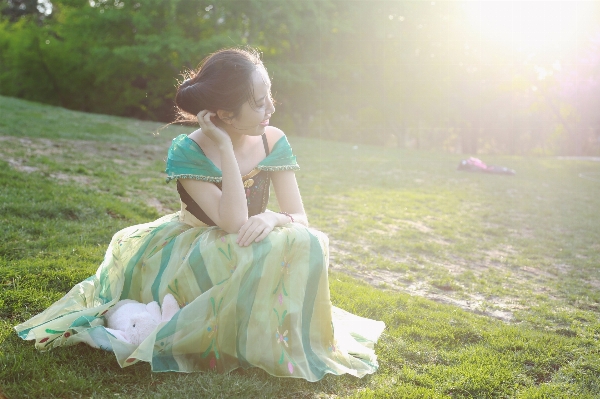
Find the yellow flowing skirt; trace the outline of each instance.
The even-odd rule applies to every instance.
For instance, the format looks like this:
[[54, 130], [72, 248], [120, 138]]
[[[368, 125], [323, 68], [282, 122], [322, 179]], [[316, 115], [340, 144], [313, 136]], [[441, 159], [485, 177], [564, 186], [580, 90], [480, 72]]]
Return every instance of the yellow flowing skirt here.
[[[309, 381], [318, 381], [327, 373], [338, 374], [346, 373], [359, 377], [374, 372], [378, 367], [373, 347], [384, 328], [383, 322], [363, 318], [331, 306], [328, 283], [328, 240], [324, 233], [296, 224], [275, 228], [264, 241], [240, 248], [235, 242], [237, 235], [227, 233], [216, 227], [193, 227], [179, 221], [179, 212], [146, 224], [129, 227], [116, 233], [96, 274], [73, 287], [66, 295], [43, 312], [15, 328], [22, 339], [35, 340], [37, 349], [43, 350], [84, 342], [94, 347], [113, 351], [122, 368], [143, 360], [150, 363], [153, 371], [172, 371], [189, 372], [215, 369], [220, 372], [227, 372], [237, 368], [259, 367], [274, 376], [303, 378]], [[175, 297], [182, 309], [169, 321], [161, 324], [138, 346], [118, 340], [105, 329], [103, 314], [120, 299], [132, 299], [145, 303], [156, 301], [160, 303], [168, 292]]]

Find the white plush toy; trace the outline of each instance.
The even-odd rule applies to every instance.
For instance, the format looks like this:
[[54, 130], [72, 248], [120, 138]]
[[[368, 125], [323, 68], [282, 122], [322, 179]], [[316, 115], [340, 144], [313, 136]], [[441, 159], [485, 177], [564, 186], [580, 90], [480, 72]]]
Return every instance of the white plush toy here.
[[167, 294], [163, 299], [162, 310], [156, 301], [146, 304], [141, 303], [130, 299], [121, 300], [114, 305], [105, 315], [107, 330], [118, 339], [132, 344], [139, 345], [160, 323], [169, 321], [180, 308], [173, 295]]

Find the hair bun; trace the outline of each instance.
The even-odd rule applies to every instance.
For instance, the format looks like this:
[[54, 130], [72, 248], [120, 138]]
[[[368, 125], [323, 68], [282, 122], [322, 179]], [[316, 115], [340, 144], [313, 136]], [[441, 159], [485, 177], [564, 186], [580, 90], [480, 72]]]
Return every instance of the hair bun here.
[[180, 90], [187, 88], [187, 87], [191, 86], [197, 82], [194, 82], [194, 78], [189, 78], [185, 80], [180, 84], [179, 89]]
[[195, 83], [193, 79], [186, 79], [180, 86], [177, 92], [175, 100], [177, 106], [183, 111], [194, 116], [201, 111], [205, 107], [205, 103], [200, 86]]

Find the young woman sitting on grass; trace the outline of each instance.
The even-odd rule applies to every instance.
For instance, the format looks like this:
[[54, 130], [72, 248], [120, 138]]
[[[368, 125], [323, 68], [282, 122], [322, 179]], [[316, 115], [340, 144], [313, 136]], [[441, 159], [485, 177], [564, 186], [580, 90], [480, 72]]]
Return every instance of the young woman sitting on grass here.
[[[320, 380], [326, 373], [339, 374], [347, 373], [361, 377], [378, 369], [373, 345], [383, 330], [383, 323], [359, 317], [332, 306], [328, 286], [328, 239], [323, 233], [309, 228], [294, 172], [300, 168], [284, 133], [268, 124], [274, 109], [269, 76], [258, 55], [251, 50], [227, 49], [210, 55], [178, 88], [176, 102], [181, 115], [198, 121], [201, 129], [174, 138], [167, 157], [167, 181], [176, 180], [182, 206], [180, 211], [149, 223], [130, 227], [116, 233], [96, 274], [79, 284], [45, 311], [15, 328], [23, 339], [36, 339], [36, 347], [41, 350], [83, 342], [114, 352], [122, 367], [141, 361], [150, 362], [153, 371], [178, 371], [187, 372], [214, 369], [223, 373], [238, 368], [258, 367], [275, 376], [303, 378], [310, 381]], [[171, 320], [158, 326], [139, 346], [120, 341], [104, 329], [104, 314], [120, 299], [132, 299], [145, 303], [162, 300], [170, 292], [182, 308]], [[266, 210], [272, 181], [281, 212]]]

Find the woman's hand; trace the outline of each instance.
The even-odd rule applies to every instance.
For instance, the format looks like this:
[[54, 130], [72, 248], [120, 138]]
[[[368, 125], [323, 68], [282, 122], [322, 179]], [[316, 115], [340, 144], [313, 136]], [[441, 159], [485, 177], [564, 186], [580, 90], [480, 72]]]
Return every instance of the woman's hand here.
[[231, 140], [228, 134], [223, 130], [218, 127], [212, 122], [211, 117], [216, 116], [216, 113], [206, 110], [202, 110], [197, 114], [197, 118], [200, 126], [203, 133], [216, 144], [219, 148], [225, 144], [231, 144]]
[[264, 239], [272, 231], [279, 221], [278, 214], [267, 212], [252, 216], [247, 221], [240, 229], [238, 233], [237, 244], [243, 247], [249, 245], [253, 242], [258, 242]]

